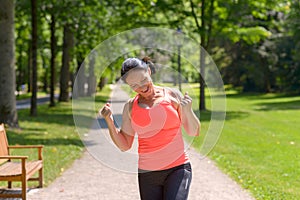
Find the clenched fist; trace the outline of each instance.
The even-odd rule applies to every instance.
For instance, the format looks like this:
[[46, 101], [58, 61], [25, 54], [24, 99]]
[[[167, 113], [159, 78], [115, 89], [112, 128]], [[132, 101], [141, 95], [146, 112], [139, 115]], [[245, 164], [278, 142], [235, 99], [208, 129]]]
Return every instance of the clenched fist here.
[[185, 94], [183, 98], [182, 98], [180, 103], [182, 111], [184, 112], [189, 111], [191, 111], [192, 107], [192, 99], [188, 94], [186, 91]]
[[99, 112], [104, 118], [106, 120], [110, 118], [112, 119], [113, 117], [112, 113], [111, 108], [110, 106], [112, 106], [108, 103], [107, 102]]

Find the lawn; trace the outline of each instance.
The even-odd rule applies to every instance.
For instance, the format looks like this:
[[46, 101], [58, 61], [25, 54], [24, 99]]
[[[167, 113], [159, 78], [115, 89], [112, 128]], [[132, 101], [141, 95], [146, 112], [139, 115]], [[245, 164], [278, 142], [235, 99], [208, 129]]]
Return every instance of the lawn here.
[[[18, 111], [19, 123], [21, 130], [16, 130], [8, 129], [7, 131], [9, 143], [11, 145], [22, 144], [40, 144], [44, 145], [43, 153], [44, 157], [44, 185], [47, 186], [56, 178], [62, 174], [66, 169], [70, 167], [74, 160], [80, 157], [84, 151], [84, 147], [75, 127], [73, 119], [72, 106], [72, 101], [65, 103], [57, 103], [56, 107], [50, 107], [47, 104], [38, 106], [38, 117], [29, 117], [29, 109], [20, 110]], [[98, 93], [95, 99], [100, 107], [108, 99], [110, 92], [109, 87], [105, 87], [102, 92]], [[22, 150], [23, 151], [14, 151], [13, 154], [30, 155], [31, 158], [37, 157], [37, 153], [32, 150], [30, 152]], [[0, 185], [6, 185], [2, 181]]]
[[[300, 96], [293, 96], [278, 94], [242, 94], [232, 91], [227, 91], [227, 100], [226, 121], [221, 135], [217, 144], [208, 156], [215, 161], [217, 165], [243, 187], [249, 190], [256, 199], [300, 199], [300, 180], [299, 182], [300, 173]], [[208, 102], [208, 111], [200, 113], [202, 125], [202, 136], [195, 139], [193, 144], [198, 150], [202, 143], [210, 120], [209, 101]], [[197, 89], [193, 93], [198, 94]]]

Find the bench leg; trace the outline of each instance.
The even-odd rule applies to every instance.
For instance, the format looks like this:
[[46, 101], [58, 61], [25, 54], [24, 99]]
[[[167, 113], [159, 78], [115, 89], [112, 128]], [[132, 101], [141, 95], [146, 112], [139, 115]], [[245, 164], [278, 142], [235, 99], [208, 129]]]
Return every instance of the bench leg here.
[[12, 188], [12, 181], [8, 181], [8, 188]]
[[27, 185], [26, 174], [23, 174], [21, 180], [22, 178], [22, 200], [26, 200], [26, 195], [27, 189], [26, 191]]
[[27, 193], [26, 188], [26, 180], [24, 181], [22, 181], [22, 200], [26, 200], [26, 191]]
[[39, 188], [42, 188], [43, 186], [43, 169], [42, 167], [39, 171]]

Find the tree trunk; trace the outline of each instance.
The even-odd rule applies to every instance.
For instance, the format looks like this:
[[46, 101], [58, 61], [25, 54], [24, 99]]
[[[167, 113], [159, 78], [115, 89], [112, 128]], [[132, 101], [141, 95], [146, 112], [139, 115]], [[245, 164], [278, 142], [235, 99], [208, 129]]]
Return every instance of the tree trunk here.
[[31, 71], [32, 67], [32, 46], [31, 42], [33, 41], [29, 41], [28, 48], [28, 53], [27, 58], [28, 56], [27, 69], [27, 86], [28, 84], [27, 92], [30, 93], [32, 88], [31, 89], [32, 85], [32, 75]]
[[71, 55], [71, 51], [73, 47], [73, 34], [70, 29], [68, 24], [67, 23], [64, 27], [63, 43], [63, 47], [62, 64], [60, 76], [60, 92], [59, 101], [64, 102], [70, 101], [69, 100], [69, 92], [70, 72], [70, 67]]
[[36, 116], [37, 114], [37, 4], [36, 0], [31, 0], [31, 8], [32, 26], [32, 52], [31, 50], [32, 56], [32, 89], [31, 104], [30, 115], [32, 116]]
[[103, 76], [101, 76], [99, 83], [99, 89], [101, 92], [107, 82], [107, 78]]
[[[200, 99], [199, 110], [206, 110], [205, 101], [205, 62], [205, 52], [201, 49], [203, 48], [204, 48], [206, 36], [205, 25], [206, 27], [205, 20], [205, 0], [202, 0], [201, 6], [201, 31], [200, 38], [201, 36], [200, 57]], [[201, 47], [202, 45], [202, 48]]]
[[20, 45], [19, 51], [19, 55], [17, 59], [16, 58], [17, 62], [17, 73], [16, 78], [17, 76], [16, 85], [17, 83], [16, 89], [17, 87], [18, 97], [22, 91], [23, 77], [24, 72], [23, 67], [23, 58], [22, 54], [23, 50], [23, 45], [24, 44]]
[[47, 93], [48, 91], [48, 79], [49, 67], [47, 67], [46, 60], [47, 60], [46, 56], [45, 56], [43, 51], [40, 52], [42, 61], [43, 64], [42, 64], [45, 71], [44, 70], [43, 78], [44, 82], [43, 83], [43, 92]]
[[73, 97], [75, 98], [82, 97], [86, 96], [86, 87], [85, 89], [86, 83], [85, 68], [85, 64], [84, 62], [80, 62], [83, 60], [81, 56], [77, 56], [77, 69], [75, 81], [74, 86]]
[[205, 75], [205, 53], [201, 47], [200, 45], [200, 82], [199, 80], [200, 86], [200, 99], [199, 110], [206, 110], [205, 101], [205, 79], [204, 81]]
[[54, 14], [52, 14], [51, 17], [51, 22], [50, 26], [51, 32], [51, 56], [50, 69], [51, 73], [50, 82], [50, 107], [54, 107], [55, 105], [55, 71], [55, 67], [56, 49], [56, 45], [55, 28], [56, 20]]
[[12, 127], [17, 128], [19, 127], [18, 123], [18, 119], [16, 107], [15, 86], [15, 67], [14, 63], [15, 59], [15, 48], [14, 25], [14, 1], [8, 0], [2, 0], [0, 8], [0, 53], [1, 57], [0, 62], [0, 69], [1, 73], [0, 80], [0, 123], [5, 123]]
[[265, 93], [271, 92], [272, 88], [271, 90], [271, 84], [272, 74], [269, 68], [269, 65], [267, 59], [261, 56], [260, 57], [260, 61], [261, 65], [260, 65], [262, 69], [264, 83], [263, 85], [263, 89]]
[[200, 66], [199, 85], [200, 90], [199, 97], [199, 110], [206, 110], [205, 101], [205, 53], [206, 52], [202, 51], [203, 46], [205, 46], [206, 31], [205, 30], [205, 0], [202, 0], [201, 3], [201, 26], [200, 24], [197, 16], [195, 11], [195, 7], [193, 2], [194, 1], [190, 0], [190, 3], [193, 17], [195, 21], [200, 37], [200, 46], [199, 44], [200, 52], [200, 56], [199, 54], [200, 62]]
[[94, 74], [95, 58], [95, 57], [93, 54], [90, 58], [89, 63], [89, 76], [87, 82], [88, 80], [88, 87], [87, 96], [92, 96], [96, 91], [96, 76]]

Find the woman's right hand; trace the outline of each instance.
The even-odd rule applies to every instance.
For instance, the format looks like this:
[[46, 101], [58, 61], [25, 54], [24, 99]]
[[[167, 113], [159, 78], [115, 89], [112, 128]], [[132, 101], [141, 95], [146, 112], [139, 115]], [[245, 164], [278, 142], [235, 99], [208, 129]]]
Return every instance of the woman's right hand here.
[[112, 111], [111, 110], [110, 103], [106, 103], [103, 107], [99, 112], [104, 118], [105, 120], [112, 119], [113, 119]]

